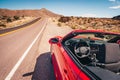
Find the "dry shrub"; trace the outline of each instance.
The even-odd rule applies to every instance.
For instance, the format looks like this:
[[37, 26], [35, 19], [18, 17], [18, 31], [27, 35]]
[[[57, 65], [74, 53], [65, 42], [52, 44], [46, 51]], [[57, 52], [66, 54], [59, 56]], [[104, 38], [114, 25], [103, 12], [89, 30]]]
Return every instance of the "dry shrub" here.
[[59, 22], [57, 25], [60, 27], [63, 25]]
[[0, 24], [0, 27], [6, 28], [6, 25], [4, 24]]
[[71, 28], [73, 29], [77, 29], [78, 27], [74, 25], [72, 25]]
[[59, 17], [61, 18], [57, 21], [62, 22], [64, 23], [69, 21], [70, 19], [70, 17]]

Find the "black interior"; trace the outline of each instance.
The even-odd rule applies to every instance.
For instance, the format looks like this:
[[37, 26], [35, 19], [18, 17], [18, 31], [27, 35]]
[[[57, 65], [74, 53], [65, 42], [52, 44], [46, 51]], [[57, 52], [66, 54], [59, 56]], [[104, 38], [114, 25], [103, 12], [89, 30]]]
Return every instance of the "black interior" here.
[[[77, 44], [82, 40], [79, 38], [80, 39], [76, 38], [72, 38], [64, 42], [65, 47], [71, 51], [83, 65], [90, 66], [98, 67], [109, 70], [109, 71], [119, 74], [120, 72], [120, 44], [118, 44], [115, 42], [114, 41], [116, 41], [116, 37], [115, 40], [112, 39], [112, 40], [106, 42], [104, 41], [96, 40], [92, 40], [88, 38], [83, 40], [87, 42], [86, 43], [90, 46], [90, 52], [88, 53], [91, 53], [87, 56], [82, 58], [77, 56], [75, 50], [76, 43]], [[86, 45], [83, 41], [83, 43], [81, 42], [80, 46], [84, 46]]]

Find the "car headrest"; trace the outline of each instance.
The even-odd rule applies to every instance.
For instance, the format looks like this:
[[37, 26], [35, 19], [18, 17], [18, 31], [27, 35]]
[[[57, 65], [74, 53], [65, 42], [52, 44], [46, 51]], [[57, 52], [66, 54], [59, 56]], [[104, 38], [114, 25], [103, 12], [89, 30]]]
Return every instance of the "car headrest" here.
[[106, 43], [105, 46], [105, 63], [109, 63], [107, 64], [111, 63], [115, 63], [120, 61], [120, 48], [119, 44], [113, 43]]

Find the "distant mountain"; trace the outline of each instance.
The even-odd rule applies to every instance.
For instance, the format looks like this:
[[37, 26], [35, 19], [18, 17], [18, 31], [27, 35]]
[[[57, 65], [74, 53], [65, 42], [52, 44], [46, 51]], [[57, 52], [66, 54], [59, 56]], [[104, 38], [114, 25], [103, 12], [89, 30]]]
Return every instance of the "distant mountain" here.
[[0, 9], [0, 16], [27, 16], [40, 17], [56, 17], [61, 15], [59, 15], [54, 13], [44, 8], [43, 8], [39, 10], [14, 10], [4, 9]]
[[120, 20], [120, 15], [113, 17], [112, 19]]

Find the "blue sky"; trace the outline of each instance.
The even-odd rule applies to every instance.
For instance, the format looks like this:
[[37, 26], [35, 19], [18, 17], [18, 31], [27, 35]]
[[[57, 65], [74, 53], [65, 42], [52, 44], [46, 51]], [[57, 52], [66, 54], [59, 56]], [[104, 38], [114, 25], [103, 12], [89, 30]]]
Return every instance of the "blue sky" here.
[[45, 8], [53, 12], [67, 16], [79, 16], [94, 17], [111, 17], [115, 16], [120, 15], [120, 0], [0, 0], [0, 8], [4, 8], [16, 10], [17, 9], [38, 9]]

